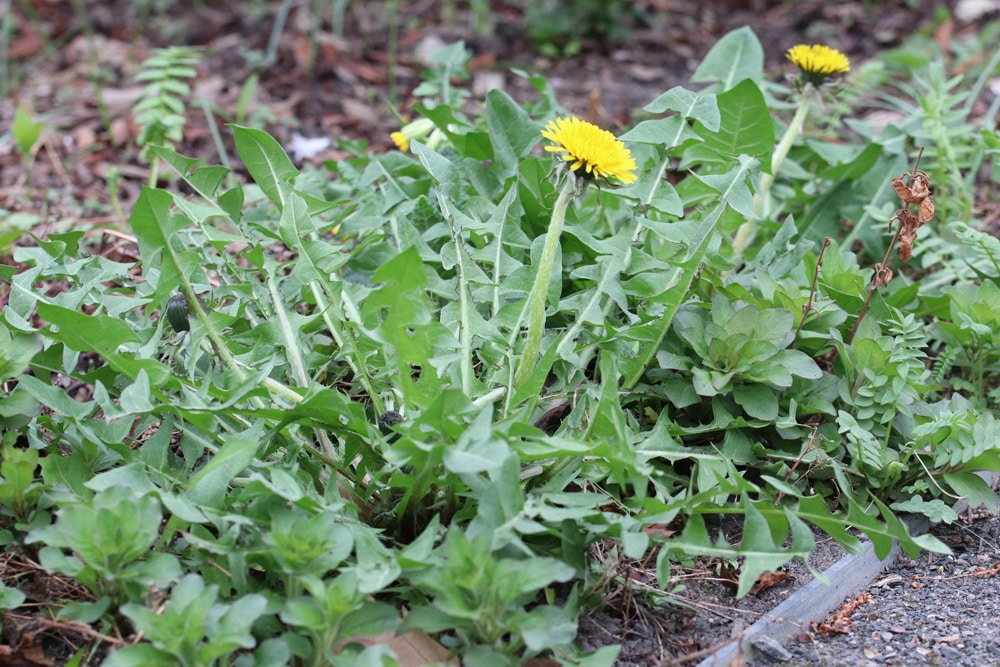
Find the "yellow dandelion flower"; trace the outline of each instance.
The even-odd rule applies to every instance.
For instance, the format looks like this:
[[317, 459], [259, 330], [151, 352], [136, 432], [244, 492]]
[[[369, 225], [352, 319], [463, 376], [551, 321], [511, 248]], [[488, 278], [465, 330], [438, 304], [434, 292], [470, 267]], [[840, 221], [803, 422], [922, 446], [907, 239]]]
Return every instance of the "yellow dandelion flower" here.
[[409, 141], [403, 133], [399, 131], [395, 131], [390, 134], [391, 139], [400, 151], [406, 152], [409, 148]]
[[410, 142], [416, 139], [422, 139], [435, 129], [435, 125], [430, 119], [424, 118], [420, 118], [403, 126], [400, 130], [391, 133], [390, 137], [399, 150], [405, 152], [409, 150]]
[[824, 79], [831, 75], [850, 71], [850, 63], [846, 55], [835, 49], [824, 45], [808, 45], [800, 44], [788, 49], [787, 58], [800, 68], [806, 80], [816, 85], [822, 83]]
[[637, 178], [635, 173], [636, 164], [628, 148], [611, 133], [583, 120], [573, 117], [552, 119], [541, 132], [542, 136], [555, 143], [544, 147], [546, 151], [563, 154], [561, 159], [570, 163], [570, 169], [575, 172], [582, 169], [586, 175], [594, 177], [614, 178], [624, 184], [633, 183]]

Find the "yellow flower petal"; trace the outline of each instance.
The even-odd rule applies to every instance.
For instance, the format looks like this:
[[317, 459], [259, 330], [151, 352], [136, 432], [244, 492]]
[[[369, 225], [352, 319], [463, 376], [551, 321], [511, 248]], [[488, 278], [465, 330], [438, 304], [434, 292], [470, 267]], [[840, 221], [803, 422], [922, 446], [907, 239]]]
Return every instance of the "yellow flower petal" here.
[[409, 142], [405, 135], [401, 132], [398, 131], [390, 133], [390, 137], [400, 151], [406, 152], [409, 148]]
[[570, 167], [573, 172], [583, 168], [585, 173], [594, 177], [614, 178], [625, 184], [633, 183], [637, 178], [635, 171], [637, 167], [629, 149], [611, 133], [583, 120], [573, 117], [552, 119], [541, 132], [542, 136], [555, 144], [543, 147], [547, 152], [564, 153], [562, 160], [572, 163]]
[[848, 57], [836, 49], [823, 45], [807, 45], [802, 44], [791, 47], [786, 55], [812, 82], [817, 83], [833, 74], [850, 72], [850, 65]]

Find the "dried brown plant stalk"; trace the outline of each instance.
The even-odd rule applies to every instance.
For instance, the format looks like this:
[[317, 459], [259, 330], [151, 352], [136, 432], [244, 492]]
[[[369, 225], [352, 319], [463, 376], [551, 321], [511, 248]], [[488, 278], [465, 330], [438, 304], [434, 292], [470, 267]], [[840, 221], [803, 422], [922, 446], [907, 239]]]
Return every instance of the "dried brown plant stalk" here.
[[821, 265], [824, 253], [831, 243], [830, 237], [825, 237], [820, 251], [816, 261], [815, 271], [811, 285], [807, 303], [803, 308], [803, 317], [800, 321], [792, 340], [793, 345], [797, 339], [806, 320], [811, 312], [820, 313], [813, 305], [814, 296], [818, 279], [821, 269]]
[[[887, 286], [894, 274], [889, 267], [889, 259], [894, 248], [899, 244], [899, 258], [904, 262], [910, 260], [918, 228], [933, 218], [935, 209], [928, 174], [918, 169], [923, 152], [922, 147], [912, 171], [892, 180], [891, 185], [901, 200], [903, 205], [889, 221], [890, 232], [894, 223], [899, 223], [882, 262], [876, 263], [865, 302], [849, 333], [847, 342], [851, 343], [862, 320], [868, 311], [873, 293], [879, 287]], [[909, 209], [912, 205], [918, 206], [916, 214]]]

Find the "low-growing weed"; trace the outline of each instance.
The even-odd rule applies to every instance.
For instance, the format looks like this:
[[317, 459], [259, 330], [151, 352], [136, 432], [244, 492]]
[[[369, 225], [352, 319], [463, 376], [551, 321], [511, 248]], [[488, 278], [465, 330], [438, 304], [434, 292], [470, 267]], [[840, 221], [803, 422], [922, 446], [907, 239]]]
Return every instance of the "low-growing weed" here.
[[[948, 550], [931, 536], [912, 536], [896, 514], [910, 511], [950, 521], [954, 499], [995, 506], [996, 496], [975, 472], [1000, 469], [1000, 427], [984, 402], [997, 383], [997, 246], [949, 216], [969, 213], [968, 200], [942, 202], [970, 183], [963, 171], [977, 137], [946, 152], [919, 149], [945, 127], [953, 144], [962, 140], [946, 111], [961, 101], [927, 92], [960, 89], [967, 81], [930, 66], [918, 85], [926, 113], [892, 136], [844, 132], [836, 141], [810, 141], [808, 121], [850, 66], [844, 54], [822, 47], [797, 47], [788, 55], [801, 71], [787, 88], [768, 82], [758, 38], [745, 28], [719, 41], [695, 73], [702, 90], [674, 87], [646, 105], [647, 118], [618, 137], [562, 111], [543, 78], [531, 78], [539, 100], [525, 104], [496, 89], [475, 103], [455, 78], [469, 56], [460, 44], [442, 51], [418, 92], [420, 116], [394, 136], [401, 150], [379, 155], [344, 141], [347, 157], [306, 173], [262, 130], [229, 126], [249, 181], [233, 187], [231, 170], [182, 156], [170, 144], [184, 123], [175, 103], [193, 72], [190, 53], [163, 55], [146, 98], [148, 155], [173, 170], [179, 186], [143, 189], [128, 220], [142, 259], [134, 264], [91, 254], [81, 232], [52, 234], [12, 253], [20, 269], [0, 264], [11, 294], [0, 318], [3, 378], [2, 535], [6, 547], [38, 558], [41, 568], [81, 583], [89, 597], [62, 612], [129, 640], [105, 665], [397, 664], [388, 647], [359, 648], [354, 639], [386, 632], [429, 633], [471, 665], [515, 665], [538, 654], [566, 664], [611, 665], [614, 650], [583, 656], [575, 646], [576, 620], [604, 576], [591, 557], [592, 545], [614, 543], [625, 558], [655, 560], [661, 591], [673, 590], [671, 564], [709, 556], [739, 566], [738, 596], [746, 595], [761, 574], [815, 550], [814, 525], [852, 551], [864, 534], [883, 558], [897, 539], [908, 553]], [[952, 228], [963, 250], [934, 265], [913, 265]], [[720, 513], [743, 517], [742, 542], [719, 540], [707, 518]], [[12, 588], [1, 588], [0, 606], [20, 603]], [[796, 108], [787, 128], [771, 111]]]

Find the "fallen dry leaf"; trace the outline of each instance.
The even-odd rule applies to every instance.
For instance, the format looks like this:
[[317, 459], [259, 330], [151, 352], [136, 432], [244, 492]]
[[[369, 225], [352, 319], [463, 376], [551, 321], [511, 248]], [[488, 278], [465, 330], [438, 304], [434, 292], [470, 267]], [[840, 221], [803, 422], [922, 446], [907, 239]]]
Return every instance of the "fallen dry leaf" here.
[[866, 593], [860, 593], [853, 598], [845, 603], [838, 611], [834, 613], [830, 620], [821, 624], [814, 622], [812, 624], [813, 631], [825, 636], [830, 637], [840, 634], [846, 634], [850, 633], [852, 629], [851, 620], [851, 615], [863, 604], [872, 602], [872, 598]]
[[778, 572], [766, 572], [761, 575], [753, 586], [749, 590], [749, 595], [757, 595], [777, 585], [782, 582], [794, 578], [789, 572]]

